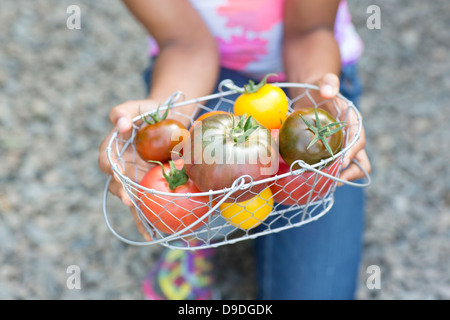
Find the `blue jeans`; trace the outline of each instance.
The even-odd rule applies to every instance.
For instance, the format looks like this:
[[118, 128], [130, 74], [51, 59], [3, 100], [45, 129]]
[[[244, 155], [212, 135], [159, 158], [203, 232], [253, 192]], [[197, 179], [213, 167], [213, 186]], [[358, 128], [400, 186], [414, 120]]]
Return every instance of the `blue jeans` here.
[[[334, 299], [345, 300], [354, 299], [357, 285], [359, 267], [361, 258], [364, 223], [364, 191], [360, 188], [349, 186], [337, 187], [335, 194], [335, 203], [329, 212], [319, 219], [305, 225], [280, 232], [259, 237], [255, 239], [256, 261], [259, 299], [287, 300], [314, 299]], [[359, 96], [361, 92], [361, 86], [358, 79], [356, 65], [343, 67], [341, 78], [341, 93], [357, 105]], [[219, 81], [230, 79], [241, 88], [249, 79], [234, 71], [222, 68]], [[150, 68], [144, 72], [144, 77], [149, 88]]]

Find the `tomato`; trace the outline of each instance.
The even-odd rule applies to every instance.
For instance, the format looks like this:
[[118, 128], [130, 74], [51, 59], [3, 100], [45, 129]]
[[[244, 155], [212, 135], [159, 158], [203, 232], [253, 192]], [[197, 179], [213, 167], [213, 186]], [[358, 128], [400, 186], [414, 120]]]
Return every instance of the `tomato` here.
[[255, 118], [258, 122], [269, 130], [280, 128], [282, 124], [288, 116], [288, 100], [284, 91], [280, 88], [271, 84], [266, 83], [269, 73], [257, 86], [252, 82], [244, 87], [245, 91], [235, 101], [233, 111], [235, 115], [250, 115]]
[[[188, 140], [183, 153], [187, 175], [192, 179], [200, 191], [219, 190], [232, 187], [234, 181], [244, 175], [249, 176], [254, 182], [274, 175], [278, 169], [278, 147], [269, 130], [257, 123], [252, 117], [236, 116], [229, 114], [216, 114], [196, 123]], [[238, 190], [226, 201], [231, 202], [237, 200], [242, 201], [250, 199], [266, 187], [267, 183], [256, 183], [245, 190]], [[245, 179], [246, 184], [251, 179]]]
[[[331, 188], [334, 181], [329, 178], [312, 171], [306, 171], [298, 175], [289, 175], [286, 177], [278, 179], [270, 186], [273, 194], [274, 201], [280, 204], [287, 205], [302, 205], [316, 201], [327, 195]], [[338, 175], [340, 167], [340, 161], [336, 160], [327, 167], [321, 170], [323, 172], [331, 175], [335, 177]], [[290, 166], [285, 163], [281, 157], [280, 158], [279, 169], [277, 175], [280, 176], [290, 172]]]
[[272, 192], [270, 188], [266, 188], [259, 194], [248, 200], [236, 203], [222, 203], [219, 207], [222, 216], [232, 225], [244, 230], [248, 230], [258, 226], [265, 220], [272, 211], [273, 207], [273, 203]]
[[[341, 150], [343, 145], [343, 122], [338, 122], [325, 110], [314, 107], [308, 108], [300, 109], [291, 113], [281, 127], [278, 138], [280, 155], [287, 164], [290, 165], [297, 160], [302, 160], [311, 165], [317, 163], [321, 160], [329, 158]], [[293, 169], [298, 169], [298, 165], [297, 167]]]
[[[153, 227], [165, 233], [172, 234], [181, 230], [200, 219], [209, 209], [209, 196], [196, 196], [194, 195], [189, 198], [177, 195], [183, 193], [198, 193], [199, 191], [192, 181], [187, 177], [183, 168], [184, 163], [182, 158], [152, 167], [145, 175], [140, 183], [144, 187], [161, 192], [165, 192], [174, 194], [169, 196], [146, 192], [140, 196], [142, 203], [141, 210]], [[199, 228], [204, 225], [207, 218], [188, 230], [187, 232], [191, 232]]]
[[179, 121], [172, 119], [166, 119], [169, 108], [167, 108], [165, 113], [161, 118], [158, 111], [154, 114], [150, 115], [150, 119], [143, 117], [145, 123], [137, 130], [134, 140], [134, 144], [137, 152], [142, 159], [146, 161], [150, 160], [163, 162], [172, 158], [172, 152], [176, 146], [180, 144], [187, 135], [187, 130]]

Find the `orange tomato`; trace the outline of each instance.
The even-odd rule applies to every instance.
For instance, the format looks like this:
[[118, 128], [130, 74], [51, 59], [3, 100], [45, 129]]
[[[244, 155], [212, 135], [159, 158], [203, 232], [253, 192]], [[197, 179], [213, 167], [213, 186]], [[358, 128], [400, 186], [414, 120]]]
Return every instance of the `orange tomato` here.
[[189, 132], [191, 132], [196, 123], [205, 119], [213, 115], [218, 114], [228, 114], [230, 113], [225, 111], [219, 110], [215, 110], [217, 111], [211, 111], [203, 114], [196, 119], [191, 127], [190, 126]]

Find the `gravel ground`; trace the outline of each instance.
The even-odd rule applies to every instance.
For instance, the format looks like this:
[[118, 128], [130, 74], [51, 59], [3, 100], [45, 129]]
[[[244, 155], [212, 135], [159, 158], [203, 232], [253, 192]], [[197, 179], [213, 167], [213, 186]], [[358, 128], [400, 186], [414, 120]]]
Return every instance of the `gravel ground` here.
[[[0, 153], [0, 299], [143, 299], [139, 284], [162, 248], [158, 246], [138, 247], [122, 243], [109, 230], [104, 221], [102, 207], [105, 178], [97, 168], [98, 145], [110, 127], [108, 113], [110, 108], [122, 102], [145, 96], [140, 73], [146, 64], [144, 31], [125, 10], [120, 1], [52, 0], [4, 0], [0, 12]], [[449, 87], [450, 6], [446, 0], [426, 1], [349, 1], [355, 24], [365, 43], [365, 54], [360, 65], [365, 92], [361, 105], [367, 133], [368, 149], [373, 165], [372, 184], [367, 190], [367, 218], [364, 256], [358, 291], [358, 299], [450, 299], [450, 275], [448, 271], [450, 252], [450, 187], [448, 142], [450, 110], [447, 105], [450, 100]], [[219, 248], [219, 279], [224, 299], [252, 299], [255, 293], [251, 241]], [[129, 238], [140, 239], [133, 228], [134, 223], [121, 203], [111, 197], [108, 202], [109, 209], [119, 221], [119, 231]], [[66, 27], [67, 7], [74, 4], [81, 8], [81, 30], [70, 30]], [[377, 3], [381, 10], [381, 29], [367, 29], [367, 7]], [[371, 289], [366, 285], [371, 265], [378, 266], [381, 273], [381, 289]], [[82, 289], [68, 289], [70, 266], [80, 267]]]

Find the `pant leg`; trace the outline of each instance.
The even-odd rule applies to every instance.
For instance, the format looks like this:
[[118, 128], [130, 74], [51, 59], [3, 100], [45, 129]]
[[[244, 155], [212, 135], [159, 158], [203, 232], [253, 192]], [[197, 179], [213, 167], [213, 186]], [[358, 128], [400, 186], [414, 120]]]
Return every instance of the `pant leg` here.
[[[318, 220], [299, 227], [260, 237], [255, 240], [256, 245], [258, 292], [258, 299], [315, 299], [336, 299], [343, 300], [354, 299], [357, 283], [362, 250], [364, 223], [364, 189], [350, 186], [337, 187], [335, 194], [335, 202], [331, 210]], [[358, 80], [356, 65], [344, 68], [341, 78], [341, 93], [356, 104], [362, 89]]]
[[329, 212], [317, 220], [302, 226], [256, 238], [256, 251], [258, 275], [258, 299], [294, 300], [301, 299], [353, 299], [357, 283], [358, 270], [361, 257], [362, 233], [364, 226], [364, 198], [362, 189], [348, 186], [338, 187], [335, 193], [335, 203]]

